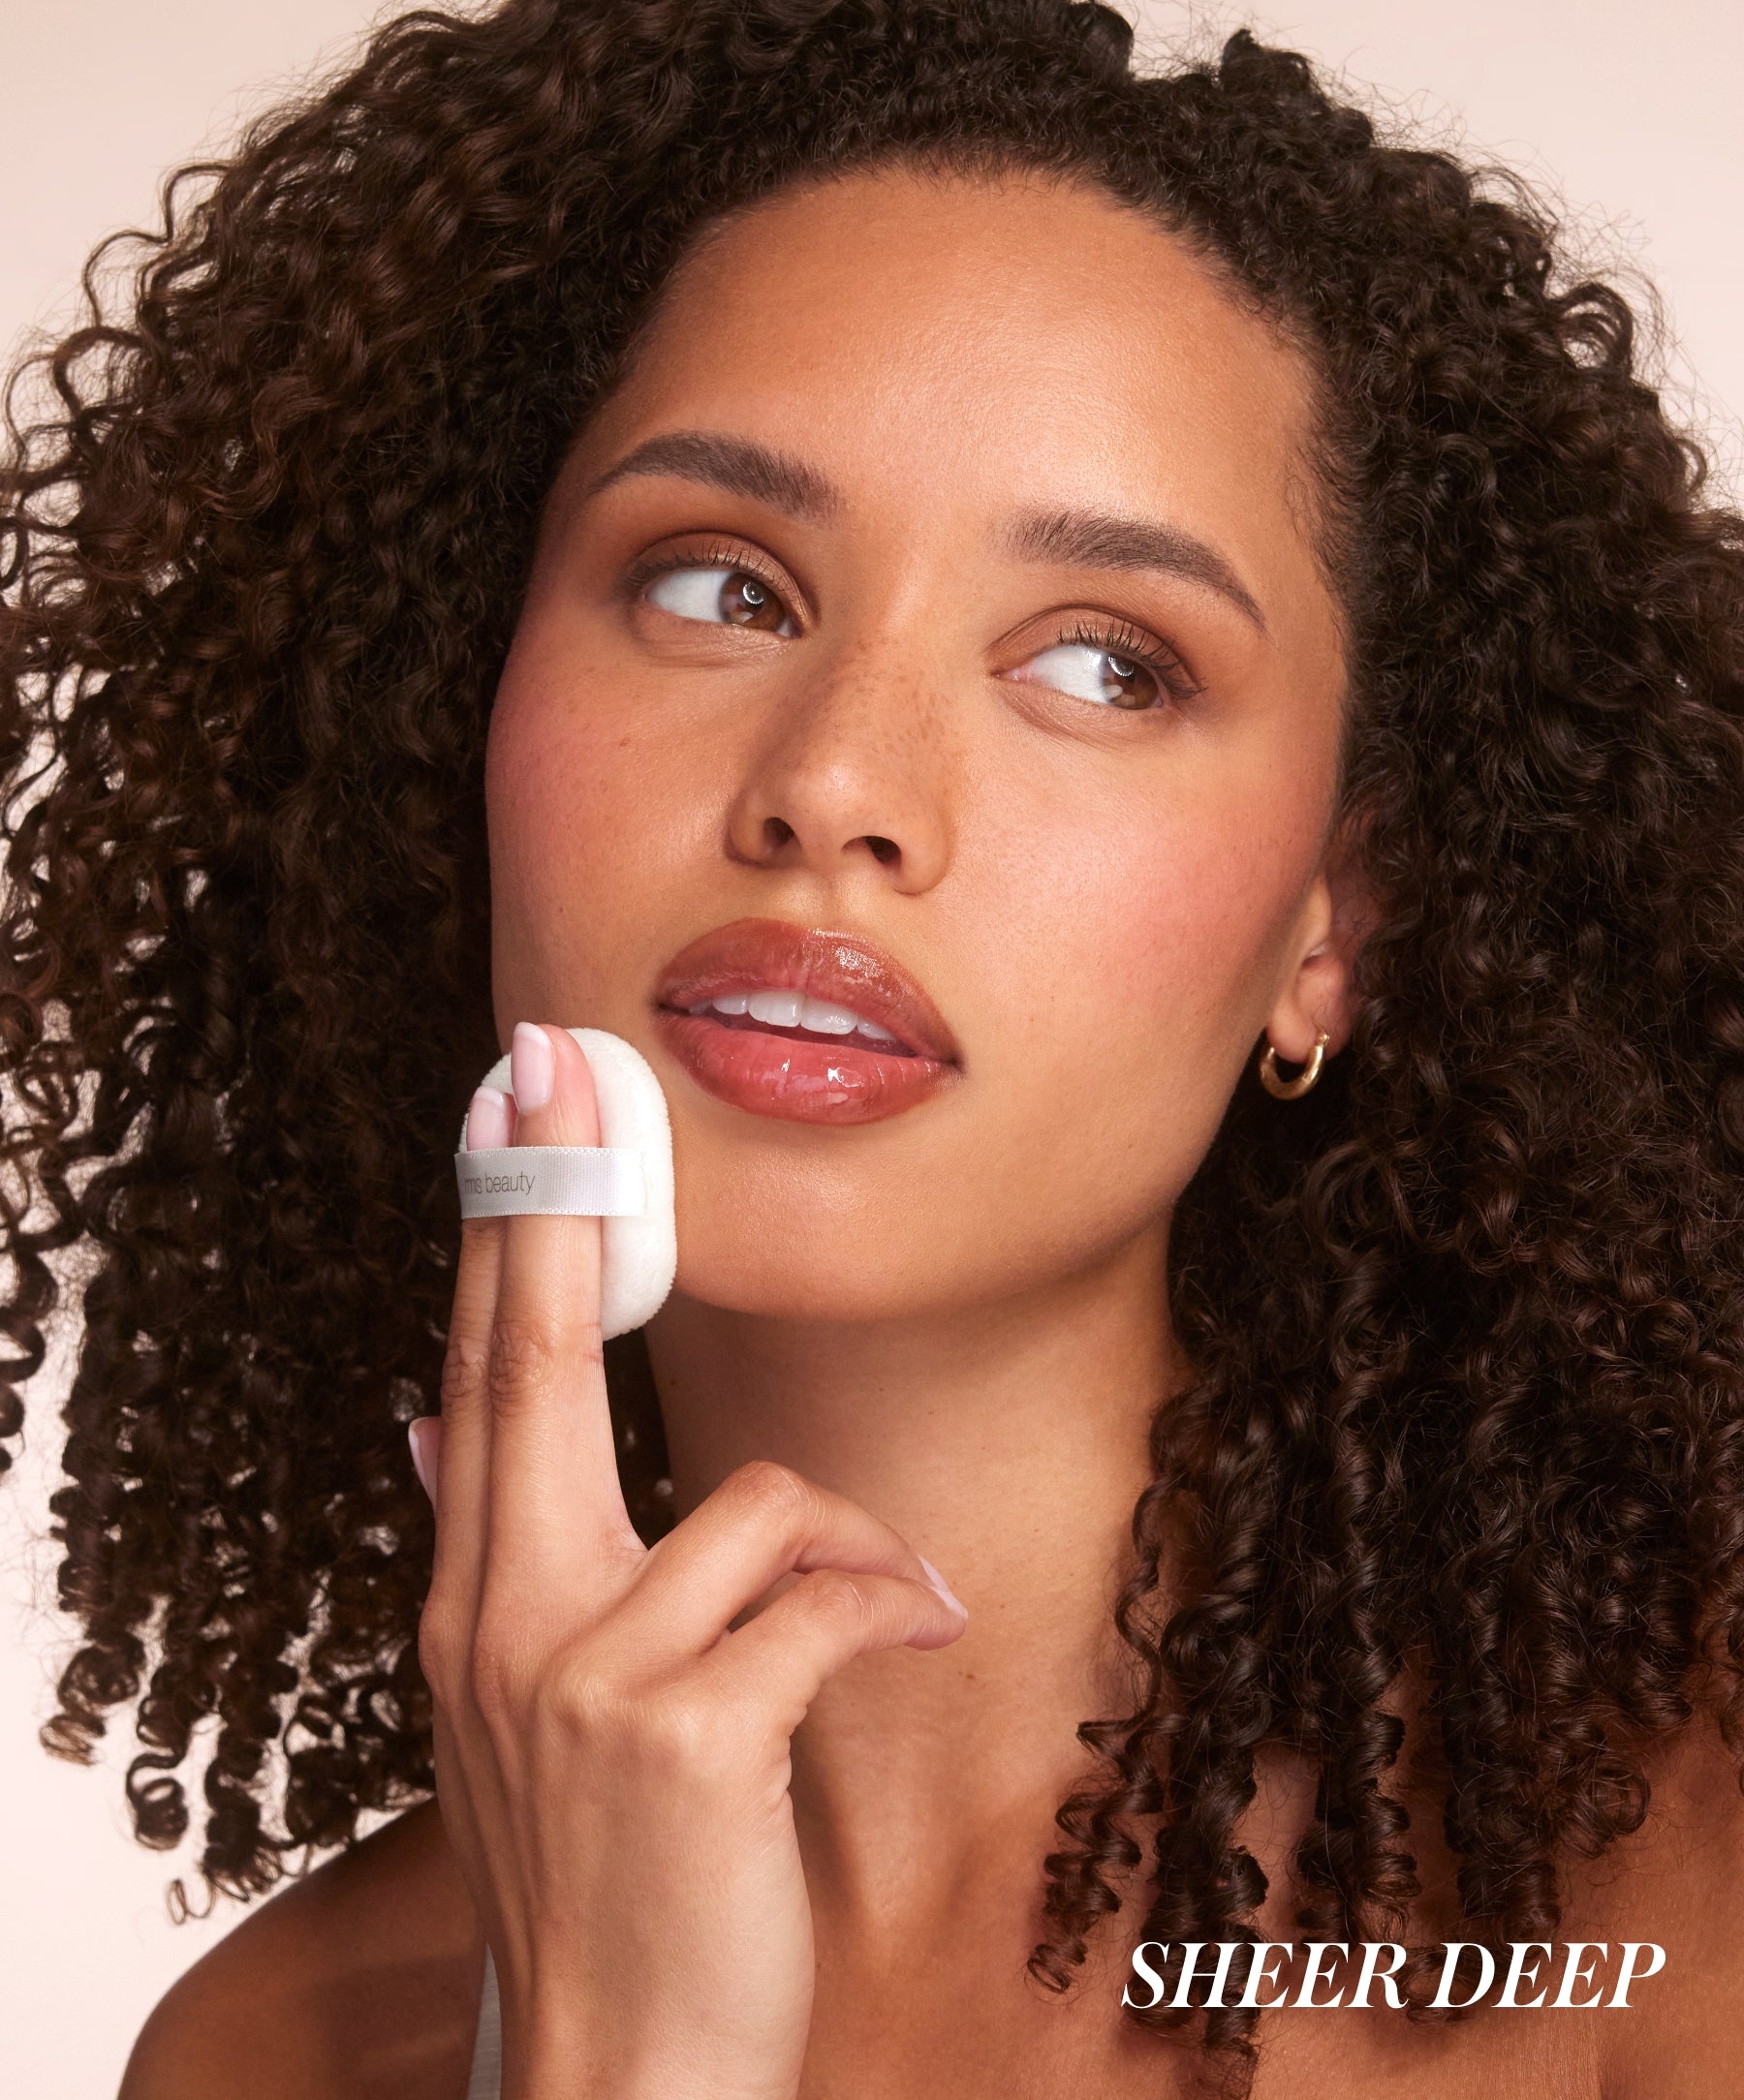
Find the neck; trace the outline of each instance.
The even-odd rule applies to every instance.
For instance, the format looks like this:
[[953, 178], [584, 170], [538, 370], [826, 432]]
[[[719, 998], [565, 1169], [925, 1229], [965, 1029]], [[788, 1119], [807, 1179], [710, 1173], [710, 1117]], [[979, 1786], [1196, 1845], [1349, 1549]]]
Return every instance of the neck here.
[[1133, 1507], [1149, 1478], [1148, 1425], [1168, 1385], [1170, 1358], [1161, 1233], [1130, 1246], [1099, 1271], [970, 1311], [873, 1323], [793, 1321], [728, 1312], [675, 1294], [646, 1332], [665, 1421], [676, 1516], [681, 1520], [742, 1462], [771, 1458], [874, 1513], [937, 1566], [970, 1611], [966, 1633], [943, 1652], [903, 1649], [858, 1657], [825, 1684], [794, 1739], [793, 1803], [814, 1901], [864, 1934], [909, 1930], [930, 1911], [945, 1926], [967, 1882], [1002, 1867], [1005, 1882], [1036, 1880], [1059, 1803], [1090, 1764], [1075, 1736], [1082, 1720], [1123, 1710], [1126, 1688], [1110, 1606], [1130, 1560]]

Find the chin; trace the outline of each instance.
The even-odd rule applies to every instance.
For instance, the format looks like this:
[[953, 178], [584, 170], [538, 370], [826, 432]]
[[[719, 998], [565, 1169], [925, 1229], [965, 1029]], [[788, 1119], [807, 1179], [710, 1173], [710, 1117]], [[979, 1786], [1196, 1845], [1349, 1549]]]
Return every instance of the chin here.
[[972, 1256], [964, 1260], [938, 1217], [905, 1216], [896, 1227], [829, 1216], [789, 1217], [780, 1230], [769, 1229], [767, 1214], [728, 1206], [680, 1205], [675, 1290], [687, 1298], [725, 1311], [789, 1321], [856, 1323], [924, 1316], [955, 1310], [998, 1287]]

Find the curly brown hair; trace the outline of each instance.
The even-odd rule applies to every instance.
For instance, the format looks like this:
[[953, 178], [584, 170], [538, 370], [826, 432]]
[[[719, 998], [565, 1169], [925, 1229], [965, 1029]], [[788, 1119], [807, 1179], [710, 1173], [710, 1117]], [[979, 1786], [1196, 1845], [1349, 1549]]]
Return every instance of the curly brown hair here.
[[[32, 368], [57, 404], [10, 435], [0, 480], [0, 767], [8, 888], [0, 944], [9, 1372], [0, 1433], [14, 1434], [74, 1251], [84, 1321], [59, 1493], [60, 1598], [84, 1628], [44, 1740], [81, 1757], [115, 1705], [138, 1701], [129, 1795], [139, 1837], [168, 1846], [189, 1821], [176, 1769], [214, 1720], [201, 1871], [244, 1896], [432, 1786], [429, 1701], [415, 1651], [433, 1531], [405, 1455], [405, 1420], [434, 1405], [457, 1242], [451, 1153], [469, 1086], [493, 1057], [482, 764], [488, 714], [553, 472], [698, 228], [797, 178], [907, 156], [963, 171], [1013, 166], [1073, 175], [1160, 219], [1300, 348], [1318, 381], [1323, 537], [1351, 634], [1346, 811], [1377, 906], [1353, 1042], [1309, 1099], [1282, 1110], [1246, 1080], [1173, 1225], [1172, 1312], [1195, 1380], [1159, 1412], [1119, 1621], [1144, 1689], [1132, 1714], [1084, 1724], [1105, 1772], [1063, 1807], [1035, 1975], [1064, 1988], [1148, 1834], [1151, 1874], [1142, 1938], [1249, 1938], [1265, 1879], [1237, 1835], [1262, 1745], [1282, 1741], [1315, 1761], [1319, 1801], [1295, 1857], [1307, 1927], [1352, 1940], [1400, 1921], [1418, 1889], [1397, 1780], [1401, 1674], [1423, 1685], [1468, 1931], [1506, 1940], [1554, 1936], [1561, 1860], [1601, 1849], [1645, 1813], [1644, 1750], [1690, 1718], [1702, 1666], [1723, 1672], [1726, 1740], [1744, 1744], [1744, 745], [1739, 728], [1744, 527], [1703, 498], [1703, 461], [1642, 380], [1631, 307], [1606, 282], [1563, 280], [1550, 214], [1520, 187], [1381, 139], [1295, 56], [1236, 34], [1214, 62], [1138, 76], [1120, 17], [1062, 0], [511, 0], [483, 17], [414, 14], [379, 31], [347, 76], [254, 126], [232, 160], [172, 178], [121, 321], [92, 316]], [[648, 1538], [665, 1525], [659, 1405], [634, 1337], [610, 1366], [628, 1497]], [[1242, 2059], [1256, 2016], [1224, 2011], [1202, 2032]]]

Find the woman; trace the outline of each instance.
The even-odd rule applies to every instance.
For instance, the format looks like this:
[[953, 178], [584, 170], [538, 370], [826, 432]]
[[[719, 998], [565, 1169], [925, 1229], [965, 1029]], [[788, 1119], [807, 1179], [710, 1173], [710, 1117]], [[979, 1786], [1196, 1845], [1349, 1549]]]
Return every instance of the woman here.
[[[1535, 204], [1375, 136], [1294, 58], [1236, 36], [1216, 65], [1137, 78], [1117, 17], [1052, 0], [513, 1], [483, 17], [390, 24], [348, 78], [261, 126], [143, 267], [136, 319], [61, 347], [59, 417], [20, 442], [9, 480], [7, 1143], [43, 1213], [8, 1194], [16, 1374], [40, 1363], [52, 1248], [91, 1244], [60, 1518], [64, 1595], [88, 1629], [49, 1734], [71, 1755], [137, 1697], [133, 1809], [147, 1842], [186, 1828], [177, 1769], [208, 1724], [204, 1873], [244, 1896], [334, 1845], [177, 1984], [136, 2047], [128, 2095], [1154, 2093], [1230, 2081], [1261, 2094], [1729, 2092], [1740, 1829], [1744, 1046], [1738, 530], [1635, 371], [1629, 308], [1603, 283], [1566, 283]], [[454, 1219], [452, 1131], [487, 1145], [598, 1142], [580, 1025], [624, 1035], [663, 1081], [678, 1162], [678, 1286], [642, 1334], [599, 1351], [596, 1221]], [[1310, 1940], [1392, 1948], [1364, 2009], [1302, 2004]], [[1465, 2018], [1473, 1969], [1448, 1943], [1528, 1956]], [[1182, 1964], [1185, 1945], [1232, 1951], [1224, 1986]], [[514, 1093], [471, 1090], [506, 1047]], [[1253, 1942], [1292, 1943], [1260, 1990]]]

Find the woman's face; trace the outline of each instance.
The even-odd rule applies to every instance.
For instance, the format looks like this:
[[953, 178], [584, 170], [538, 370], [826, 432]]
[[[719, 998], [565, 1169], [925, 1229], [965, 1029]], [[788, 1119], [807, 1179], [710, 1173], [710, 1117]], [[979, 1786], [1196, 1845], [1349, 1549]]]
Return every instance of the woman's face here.
[[797, 1317], [870, 1318], [981, 1303], [1162, 1251], [1171, 1205], [1202, 1157], [1261, 1031], [1296, 1059], [1324, 1026], [1341, 1039], [1345, 983], [1324, 871], [1344, 684], [1338, 619], [1313, 552], [1304, 466], [1309, 389], [1299, 361], [1154, 222], [1087, 189], [1031, 178], [947, 180], [891, 170], [794, 189], [713, 232], [681, 266], [625, 381], [589, 425], [559, 478], [490, 728], [487, 768], [495, 1012], [503, 1040], [519, 1019], [609, 1029], [648, 1057], [670, 1102], [677, 1170], [679, 1290], [720, 1306]]

